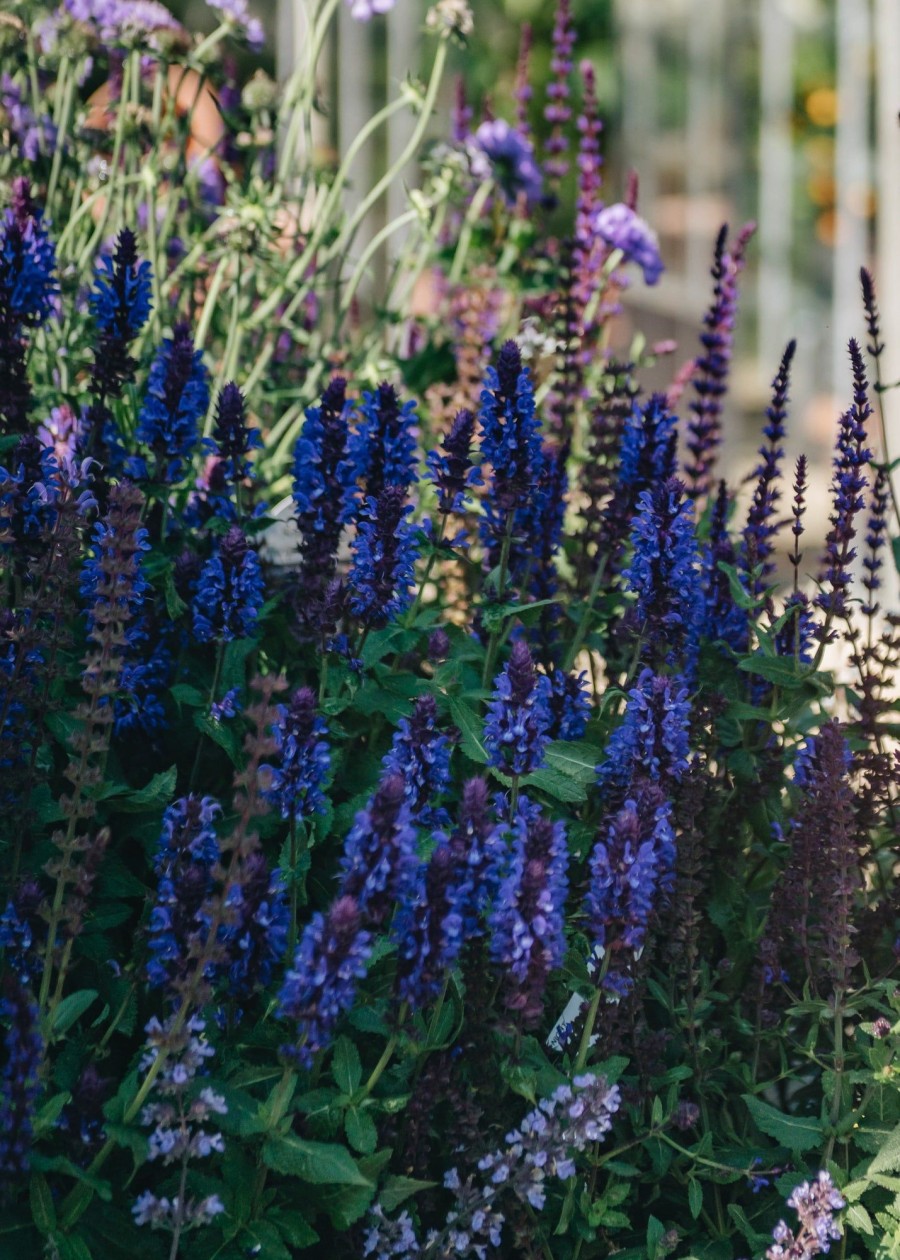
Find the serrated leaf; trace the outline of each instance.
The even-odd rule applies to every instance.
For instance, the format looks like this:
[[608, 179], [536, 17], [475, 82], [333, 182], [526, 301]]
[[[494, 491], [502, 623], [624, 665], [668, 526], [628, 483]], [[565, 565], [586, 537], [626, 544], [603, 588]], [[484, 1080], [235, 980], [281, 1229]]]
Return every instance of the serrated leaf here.
[[582, 742], [554, 741], [545, 748], [545, 759], [548, 766], [569, 778], [586, 786], [594, 782], [596, 774], [596, 768], [603, 758], [602, 750], [590, 744]]
[[867, 1171], [870, 1177], [878, 1173], [893, 1172], [900, 1169], [900, 1123], [891, 1132], [872, 1161]]
[[372, 1184], [362, 1173], [346, 1148], [336, 1144], [310, 1141], [291, 1134], [286, 1136], [270, 1137], [263, 1146], [262, 1155], [265, 1165], [277, 1172], [296, 1177], [311, 1184], [367, 1187]]
[[335, 1081], [341, 1091], [348, 1096], [354, 1095], [361, 1083], [362, 1077], [362, 1069], [359, 1053], [354, 1043], [347, 1036], [342, 1036], [336, 1041], [332, 1062], [332, 1073]]
[[51, 1033], [55, 1036], [61, 1035], [75, 1023], [88, 1009], [98, 996], [98, 990], [86, 989], [71, 994], [62, 1000], [53, 1012], [50, 1024]]
[[544, 767], [522, 778], [521, 782], [524, 787], [534, 787], [544, 792], [548, 795], [564, 803], [578, 804], [585, 801], [587, 797], [586, 791], [582, 785], [572, 778], [551, 767]]
[[348, 1108], [345, 1117], [345, 1129], [349, 1143], [359, 1154], [370, 1155], [375, 1151], [377, 1144], [377, 1129], [370, 1113], [366, 1110], [358, 1108]]
[[298, 1212], [276, 1209], [269, 1212], [269, 1220], [273, 1222], [281, 1234], [291, 1246], [301, 1250], [314, 1244], [319, 1241], [319, 1236], [315, 1230], [302, 1214]]
[[750, 1094], [743, 1094], [743, 1098], [754, 1121], [759, 1129], [793, 1153], [802, 1153], [820, 1147], [823, 1142], [823, 1133], [821, 1121], [811, 1117], [789, 1116]]
[[157, 774], [142, 788], [127, 793], [122, 800], [116, 802], [116, 809], [125, 812], [142, 812], [152, 810], [162, 810], [174, 799], [177, 777], [177, 769], [174, 765], [167, 770]]
[[379, 1200], [384, 1210], [390, 1212], [411, 1197], [422, 1191], [436, 1187], [440, 1183], [396, 1175], [387, 1178], [380, 1192]]
[[228, 643], [224, 650], [219, 680], [222, 693], [239, 686], [243, 687], [246, 681], [246, 660], [256, 647], [256, 642], [252, 639], [236, 639]]
[[257, 1256], [266, 1260], [292, 1260], [291, 1254], [284, 1242], [275, 1224], [268, 1221], [255, 1221], [244, 1226], [239, 1236], [240, 1245], [245, 1249], [244, 1254]]
[[656, 1260], [658, 1252], [659, 1246], [665, 1234], [665, 1227], [661, 1221], [651, 1214], [648, 1220], [646, 1236], [646, 1245], [648, 1260]]
[[703, 1202], [703, 1191], [702, 1184], [696, 1179], [691, 1179], [688, 1186], [688, 1199], [690, 1212], [693, 1219], [697, 1220], [702, 1210]]
[[460, 731], [463, 749], [469, 758], [479, 764], [486, 764], [488, 759], [483, 742], [483, 723], [473, 708], [464, 701], [455, 697], [450, 697], [450, 708], [453, 721]]
[[366, 1186], [331, 1186], [320, 1190], [317, 1194], [318, 1206], [327, 1213], [334, 1227], [340, 1230], [347, 1230], [363, 1216], [373, 1200], [375, 1193], [374, 1183]]
[[854, 1203], [848, 1206], [845, 1217], [846, 1223], [859, 1231], [868, 1235], [874, 1234], [874, 1225], [868, 1212], [862, 1204]]

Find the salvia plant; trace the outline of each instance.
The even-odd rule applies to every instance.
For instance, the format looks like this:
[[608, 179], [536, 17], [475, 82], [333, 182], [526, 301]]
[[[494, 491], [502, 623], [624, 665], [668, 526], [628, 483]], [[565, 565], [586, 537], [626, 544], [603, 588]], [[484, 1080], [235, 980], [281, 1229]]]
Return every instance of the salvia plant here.
[[[777, 365], [747, 494], [723, 479], [720, 461], [740, 279], [753, 228], [721, 231], [711, 252], [711, 295], [695, 355], [663, 394], [641, 384], [649, 351], [612, 354], [611, 326], [629, 282], [657, 283], [664, 264], [632, 179], [625, 190], [605, 190], [593, 68], [577, 64], [569, 3], [559, 0], [546, 100], [532, 89], [526, 31], [509, 113], [467, 99], [462, 83], [401, 224], [410, 229], [382, 307], [367, 312], [364, 282], [379, 246], [355, 252], [358, 227], [386, 184], [343, 209], [349, 153], [334, 172], [315, 165], [316, 60], [338, 3], [314, 4], [308, 60], [287, 84], [232, 82], [227, 41], [263, 37], [244, 3], [222, 1], [212, 35], [193, 38], [154, 0], [72, 0], [2, 13], [3, 211], [0, 238], [0, 1254], [68, 1260], [348, 1257], [767, 1260], [896, 1255], [900, 1244], [900, 887], [896, 878], [898, 618], [884, 605], [896, 513], [883, 412], [882, 345], [874, 279], [863, 271], [860, 339], [849, 344], [845, 410], [838, 418], [825, 539], [806, 532], [814, 469], [786, 458], [793, 342]], [[416, 109], [410, 157], [430, 120], [451, 40], [465, 40], [474, 18], [460, 0], [439, 0], [425, 21], [438, 49], [428, 87], [386, 107]], [[429, 312], [414, 314], [409, 295], [426, 268], [434, 283]], [[390, 3], [353, 0], [352, 17], [375, 21]], [[195, 128], [202, 101], [215, 101], [216, 135]]]

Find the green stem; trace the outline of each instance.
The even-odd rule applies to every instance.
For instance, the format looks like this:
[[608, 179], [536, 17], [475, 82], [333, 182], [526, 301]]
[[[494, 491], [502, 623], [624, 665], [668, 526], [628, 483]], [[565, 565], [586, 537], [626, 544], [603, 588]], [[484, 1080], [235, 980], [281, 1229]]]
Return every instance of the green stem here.
[[75, 92], [75, 74], [70, 65], [68, 57], [64, 57], [61, 62], [57, 87], [60, 79], [64, 80], [61, 109], [56, 132], [56, 141], [45, 201], [49, 214], [59, 177]]
[[567, 673], [571, 669], [586, 637], [593, 612], [596, 598], [600, 588], [609, 558], [607, 553], [597, 565], [587, 599], [577, 626], [576, 632], [565, 658], [564, 669]]
[[[399, 1041], [399, 1032], [393, 1034], [387, 1043], [381, 1056], [361, 1091], [360, 1098], [365, 1098], [370, 1095], [389, 1064]], [[408, 1009], [408, 1004], [403, 1001], [398, 1013], [398, 1029], [404, 1023]]]
[[448, 282], [451, 286], [459, 283], [469, 251], [475, 226], [481, 215], [488, 198], [495, 187], [494, 180], [489, 180], [480, 186], [473, 198], [465, 215], [453, 261], [448, 277]]
[[362, 254], [353, 272], [340, 302], [339, 316], [346, 315], [371, 259], [389, 237], [406, 225], [415, 221], [419, 216], [419, 211], [415, 208], [405, 212], [396, 219], [384, 226], [373, 238]]

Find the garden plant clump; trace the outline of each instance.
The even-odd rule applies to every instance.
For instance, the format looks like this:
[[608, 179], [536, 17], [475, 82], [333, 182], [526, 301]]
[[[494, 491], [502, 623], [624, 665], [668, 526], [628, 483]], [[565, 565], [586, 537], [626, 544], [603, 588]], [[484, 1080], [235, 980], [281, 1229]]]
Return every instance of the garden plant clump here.
[[[73, 1260], [333, 1257], [762, 1258], [895, 1256], [900, 1245], [900, 1149], [896, 697], [898, 621], [881, 603], [896, 513], [882, 413], [881, 344], [874, 281], [863, 271], [859, 342], [851, 342], [823, 554], [806, 541], [807, 461], [785, 464], [793, 342], [776, 370], [748, 495], [720, 479], [718, 459], [740, 278], [753, 227], [718, 234], [699, 348], [664, 394], [647, 392], [641, 378], [671, 345], [610, 350], [624, 289], [662, 276], [658, 240], [639, 212], [636, 179], [617, 194], [603, 186], [593, 68], [576, 62], [569, 3], [559, 0], [546, 101], [532, 90], [527, 31], [510, 109], [479, 116], [459, 85], [448, 126], [432, 117], [446, 63], [474, 22], [462, 0], [440, 0], [427, 16], [430, 80], [406, 84], [332, 168], [319, 157], [316, 64], [339, 3], [312, 4], [307, 58], [287, 84], [233, 78], [232, 41], [263, 38], [240, 0], [221, 1], [213, 34], [193, 37], [156, 0], [69, 0], [0, 12], [3, 215], [0, 236], [0, 830], [4, 892], [0, 917], [0, 1255]], [[351, 157], [398, 110], [415, 115], [403, 161], [345, 208]], [[399, 217], [363, 240], [359, 228], [414, 153], [425, 174]], [[377, 22], [388, 0], [355, 1], [351, 16]]]

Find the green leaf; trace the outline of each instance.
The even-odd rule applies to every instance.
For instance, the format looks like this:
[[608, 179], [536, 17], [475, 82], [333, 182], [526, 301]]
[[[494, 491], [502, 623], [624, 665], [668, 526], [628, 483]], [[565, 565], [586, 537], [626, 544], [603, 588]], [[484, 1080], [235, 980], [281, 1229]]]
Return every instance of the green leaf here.
[[281, 1234], [291, 1246], [297, 1249], [303, 1249], [313, 1245], [319, 1241], [319, 1236], [303, 1215], [299, 1212], [276, 1209], [269, 1212], [268, 1219], [274, 1223]]
[[663, 1107], [661, 1099], [655, 1096], [652, 1106], [651, 1119], [651, 1123], [654, 1128], [659, 1127], [663, 1121]]
[[440, 1183], [432, 1181], [427, 1181], [398, 1175], [388, 1176], [380, 1193], [380, 1201], [384, 1209], [389, 1212], [393, 1210], [412, 1196], [424, 1190], [433, 1188]]
[[597, 764], [603, 760], [602, 750], [588, 743], [564, 741], [553, 741], [545, 749], [545, 759], [548, 766], [569, 778], [586, 786], [594, 783]]
[[265, 1165], [277, 1172], [296, 1177], [311, 1184], [368, 1187], [372, 1184], [361, 1172], [345, 1147], [335, 1144], [311, 1141], [291, 1135], [268, 1138], [263, 1147], [262, 1154]]
[[701, 1183], [696, 1179], [690, 1179], [688, 1187], [688, 1198], [690, 1211], [693, 1219], [697, 1220], [702, 1210], [703, 1200], [703, 1189]]
[[743, 1098], [754, 1121], [760, 1130], [794, 1153], [801, 1153], [820, 1147], [823, 1141], [823, 1133], [821, 1121], [810, 1117], [801, 1117], [789, 1116], [750, 1094], [743, 1094]]
[[900, 1123], [891, 1132], [870, 1164], [868, 1170], [869, 1178], [875, 1174], [896, 1171], [900, 1168]]
[[360, 1086], [362, 1078], [362, 1071], [359, 1053], [354, 1043], [347, 1036], [342, 1036], [336, 1041], [332, 1064], [332, 1073], [336, 1083], [343, 1093], [352, 1096]]
[[230, 726], [213, 720], [204, 713], [194, 712], [194, 724], [199, 731], [207, 736], [211, 741], [224, 750], [234, 765], [238, 764], [240, 757], [240, 742], [238, 736]]
[[328, 1214], [334, 1227], [339, 1230], [347, 1230], [362, 1217], [370, 1205], [375, 1194], [375, 1186], [370, 1184], [366, 1186], [332, 1186], [321, 1190], [317, 1195], [320, 1208]]
[[572, 778], [549, 767], [544, 767], [522, 778], [521, 782], [524, 787], [534, 787], [562, 802], [577, 804], [585, 801], [587, 797], [584, 787]]
[[79, 1236], [56, 1234], [52, 1240], [59, 1260], [92, 1260], [91, 1253], [86, 1244]]
[[29, 1184], [29, 1194], [32, 1218], [37, 1229], [43, 1235], [49, 1234], [55, 1230], [57, 1222], [56, 1212], [52, 1194], [46, 1179], [41, 1172], [32, 1172]]
[[850, 1205], [847, 1209], [845, 1218], [846, 1223], [859, 1231], [868, 1235], [874, 1235], [874, 1226], [867, 1210], [862, 1204], [855, 1203]]
[[463, 750], [469, 758], [479, 764], [486, 764], [488, 759], [483, 743], [483, 722], [473, 708], [464, 701], [455, 697], [450, 697], [450, 704], [452, 719], [461, 732]]
[[176, 683], [170, 687], [170, 693], [177, 702], [191, 708], [206, 708], [207, 698], [198, 688], [186, 683]]
[[51, 1033], [55, 1036], [61, 1035], [79, 1019], [91, 1005], [98, 996], [98, 990], [86, 989], [71, 994], [60, 1002], [53, 1013], [50, 1024]]
[[44, 1132], [54, 1127], [56, 1122], [64, 1107], [71, 1097], [70, 1092], [64, 1091], [54, 1095], [43, 1104], [35, 1116], [32, 1126], [33, 1137], [38, 1137]]
[[174, 565], [169, 565], [166, 570], [164, 582], [164, 592], [167, 611], [170, 619], [174, 621], [186, 611], [188, 607], [177, 591], [174, 578]]
[[345, 1117], [345, 1127], [348, 1140], [353, 1148], [361, 1154], [368, 1155], [373, 1153], [377, 1145], [377, 1130], [369, 1111], [357, 1108], [349, 1108]]
[[178, 769], [173, 765], [168, 770], [158, 773], [142, 788], [128, 793], [121, 802], [116, 802], [116, 809], [128, 812], [140, 812], [163, 809], [174, 799]]
[[[33, 1170], [43, 1172], [55, 1172], [62, 1173], [89, 1187], [105, 1202], [111, 1201], [112, 1196], [110, 1183], [89, 1173], [64, 1156], [57, 1156], [49, 1157], [33, 1150], [29, 1158]], [[146, 1134], [142, 1134], [144, 1145], [146, 1149]]]
[[225, 647], [219, 681], [221, 694], [235, 687], [243, 687], [246, 681], [246, 658], [255, 650], [256, 642], [252, 639], [242, 639], [229, 642]]
[[244, 1254], [255, 1254], [268, 1260], [292, 1260], [291, 1253], [285, 1245], [275, 1224], [268, 1221], [255, 1221], [244, 1226], [239, 1236], [239, 1243], [245, 1250]]
[[651, 1214], [648, 1220], [646, 1238], [646, 1247], [648, 1260], [655, 1260], [658, 1255], [660, 1245], [665, 1234], [665, 1227], [661, 1221]]

